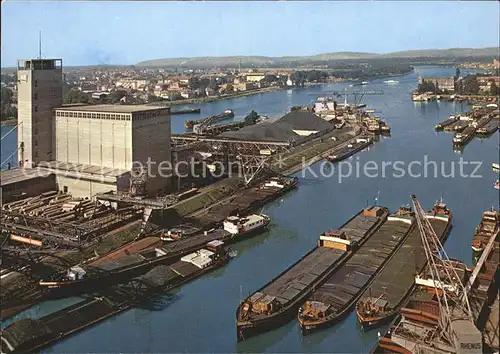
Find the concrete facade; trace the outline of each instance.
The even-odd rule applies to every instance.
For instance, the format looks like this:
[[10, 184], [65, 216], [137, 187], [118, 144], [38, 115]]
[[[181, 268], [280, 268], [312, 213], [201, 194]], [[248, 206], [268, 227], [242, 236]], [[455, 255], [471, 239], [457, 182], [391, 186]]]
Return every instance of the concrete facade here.
[[17, 76], [18, 94], [18, 141], [19, 145], [18, 158], [20, 166], [31, 167], [43, 161], [49, 161], [54, 158], [53, 145], [53, 109], [62, 105], [62, 59], [31, 59], [31, 60], [18, 60]]
[[[170, 180], [159, 175], [158, 167], [169, 167], [171, 162], [170, 115], [170, 109], [162, 107], [117, 105], [97, 105], [89, 106], [62, 107], [54, 110], [55, 141], [55, 160], [60, 163], [78, 164], [130, 171], [135, 163], [141, 163], [146, 169], [150, 160], [147, 186], [149, 193], [154, 195], [165, 191], [170, 184]], [[92, 190], [96, 190], [96, 186], [87, 186]]]

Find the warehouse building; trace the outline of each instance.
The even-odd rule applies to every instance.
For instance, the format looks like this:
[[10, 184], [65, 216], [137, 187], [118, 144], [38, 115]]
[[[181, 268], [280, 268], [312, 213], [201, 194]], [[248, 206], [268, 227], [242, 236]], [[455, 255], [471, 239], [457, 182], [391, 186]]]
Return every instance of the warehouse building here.
[[105, 192], [112, 184], [114, 193], [128, 187], [126, 180], [130, 178], [130, 172], [134, 166], [142, 165], [148, 172], [147, 187], [149, 195], [164, 194], [170, 183], [166, 167], [170, 167], [171, 157], [170, 128], [170, 108], [139, 105], [89, 105], [55, 108], [54, 113], [55, 145], [55, 159], [49, 165], [50, 170], [63, 177], [58, 177], [59, 189], [66, 187], [73, 194]]

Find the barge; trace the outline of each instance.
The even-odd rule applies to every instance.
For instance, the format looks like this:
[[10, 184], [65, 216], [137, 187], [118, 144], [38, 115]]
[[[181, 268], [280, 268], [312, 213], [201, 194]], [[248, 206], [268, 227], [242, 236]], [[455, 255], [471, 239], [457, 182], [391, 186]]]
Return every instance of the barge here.
[[215, 123], [234, 117], [234, 112], [230, 109], [226, 109], [223, 113], [205, 118], [197, 120], [187, 120], [185, 123], [185, 128], [188, 129], [193, 129], [193, 128], [196, 124], [200, 124], [206, 121], [210, 121], [211, 123]]
[[494, 118], [496, 119], [493, 119], [483, 126], [477, 129], [477, 134], [480, 135], [489, 135], [494, 133], [498, 130], [499, 126], [500, 119]]
[[473, 253], [474, 259], [478, 259], [481, 255], [485, 247], [491, 238], [494, 234], [499, 232], [500, 224], [500, 212], [496, 211], [492, 208], [492, 209], [484, 212], [480, 223], [477, 227], [473, 238], [471, 246]]
[[463, 132], [456, 132], [453, 138], [453, 143], [456, 145], [466, 145], [474, 136], [477, 128], [472, 125], [470, 125], [463, 130]]
[[323, 157], [330, 162], [338, 162], [344, 160], [374, 143], [372, 137], [365, 137], [363, 138], [358, 138], [350, 143], [346, 146], [336, 151], [335, 155], [330, 155]]
[[328, 278], [320, 287], [316, 289], [305, 303], [299, 310], [297, 318], [303, 335], [326, 328], [336, 323], [349, 313], [356, 301], [378, 273], [384, 268], [386, 264], [410, 234], [415, 225], [415, 219], [405, 208], [390, 216], [387, 220], [356, 252], [348, 261]]
[[[407, 302], [415, 286], [415, 273], [421, 273], [428, 261], [422, 243], [419, 228], [414, 228], [399, 250], [374, 280], [370, 287], [365, 290], [356, 305], [356, 313], [358, 321], [363, 329], [369, 329], [387, 323], [395, 317], [403, 304]], [[427, 217], [431, 225], [442, 242], [446, 240], [452, 228], [452, 213], [441, 200], [428, 212]]]
[[253, 214], [246, 217], [230, 216], [223, 223], [223, 228], [184, 239], [166, 244], [162, 247], [154, 248], [121, 257], [117, 260], [110, 260], [91, 268], [71, 267], [64, 278], [55, 280], [41, 280], [38, 285], [45, 290], [44, 298], [55, 298], [71, 296], [95, 290], [103, 286], [107, 286], [121, 282], [144, 273], [159, 265], [168, 265], [177, 261], [187, 254], [200, 250], [209, 242], [219, 242], [230, 243], [262, 233], [268, 228], [270, 221], [268, 216], [260, 214]]
[[459, 118], [455, 116], [451, 115], [449, 118], [444, 121], [441, 122], [434, 126], [436, 130], [441, 130], [448, 126], [449, 126], [455, 123]]
[[190, 114], [200, 113], [201, 111], [201, 109], [199, 108], [192, 108], [192, 109], [174, 110], [169, 113], [172, 115]]
[[256, 335], [276, 328], [291, 320], [299, 308], [314, 289], [321, 285], [324, 280], [350, 257], [359, 245], [363, 244], [387, 219], [388, 213], [386, 208], [372, 206], [360, 211], [336, 231], [325, 232], [320, 238], [316, 247], [311, 250], [299, 260], [246, 299], [238, 307], [236, 313], [237, 340], [240, 341]]
[[223, 266], [228, 262], [229, 258], [222, 241], [212, 241], [207, 243], [205, 248], [187, 256], [169, 266], [162, 265], [154, 268], [147, 273], [125, 284], [104, 289], [100, 294], [48, 315], [36, 320], [28, 318], [19, 319], [1, 331], [1, 353], [20, 353], [31, 352], [39, 350], [128, 309], [147, 299], [170, 290]]

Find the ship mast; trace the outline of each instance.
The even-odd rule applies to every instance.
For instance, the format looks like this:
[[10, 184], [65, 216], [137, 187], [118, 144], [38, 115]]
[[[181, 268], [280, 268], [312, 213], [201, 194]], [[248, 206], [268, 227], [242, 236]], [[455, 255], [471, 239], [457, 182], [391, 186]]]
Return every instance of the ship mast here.
[[[436, 292], [440, 313], [439, 324], [431, 340], [420, 338], [420, 343], [431, 343], [437, 339], [441, 339], [448, 343], [450, 346], [455, 347], [457, 342], [457, 335], [454, 330], [452, 322], [459, 319], [469, 321], [475, 326], [466, 290], [453, 264], [450, 260], [433, 228], [430, 223], [423, 209], [415, 195], [412, 195], [411, 198], [425, 253]], [[437, 293], [439, 288], [442, 294]]]

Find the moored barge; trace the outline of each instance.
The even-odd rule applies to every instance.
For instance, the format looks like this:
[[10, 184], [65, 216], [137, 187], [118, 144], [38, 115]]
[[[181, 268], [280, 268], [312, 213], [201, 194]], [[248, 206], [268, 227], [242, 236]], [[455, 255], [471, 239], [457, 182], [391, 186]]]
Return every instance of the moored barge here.
[[[389, 261], [384, 269], [379, 273], [370, 286], [365, 291], [356, 305], [356, 312], [358, 321], [363, 329], [369, 329], [387, 323], [396, 316], [399, 310], [408, 299], [415, 286], [415, 274], [421, 273], [428, 262], [422, 244], [419, 228], [414, 228], [395, 255]], [[426, 215], [431, 225], [442, 242], [446, 239], [452, 229], [452, 213], [443, 202], [439, 201]]]
[[351, 142], [346, 146], [336, 151], [335, 154], [323, 157], [330, 162], [338, 162], [344, 160], [374, 143], [372, 137], [364, 137], [362, 138], [358, 138]]
[[441, 130], [450, 125], [454, 123], [458, 120], [458, 117], [451, 115], [449, 118], [444, 121], [441, 122], [434, 126], [436, 130]]
[[164, 246], [145, 250], [137, 253], [124, 256], [116, 260], [110, 260], [93, 267], [83, 268], [78, 266], [69, 269], [66, 277], [52, 281], [40, 281], [39, 286], [48, 290], [44, 298], [57, 298], [91, 291], [103, 286], [107, 286], [121, 282], [144, 273], [158, 265], [168, 265], [177, 261], [187, 254], [200, 250], [210, 241], [221, 241], [227, 244], [262, 233], [267, 229], [271, 218], [262, 214], [253, 214], [246, 217], [230, 216], [223, 223], [223, 229], [219, 229], [196, 236], [165, 244]]
[[213, 241], [206, 244], [206, 248], [186, 256], [169, 266], [163, 265], [154, 268], [147, 273], [130, 281], [125, 284], [104, 289], [95, 297], [82, 301], [36, 320], [29, 318], [23, 318], [13, 323], [1, 331], [1, 353], [19, 353], [32, 352], [48, 346], [67, 337], [128, 309], [145, 300], [172, 289], [225, 265], [229, 259], [223, 243], [219, 241]]
[[304, 335], [333, 325], [347, 315], [356, 301], [377, 274], [381, 270], [414, 228], [414, 218], [405, 208], [388, 217], [387, 221], [362, 245], [352, 257], [326, 280], [320, 287], [315, 290], [298, 312], [298, 322]]
[[387, 209], [380, 207], [373, 206], [360, 211], [336, 231], [325, 232], [320, 238], [317, 246], [310, 251], [299, 260], [250, 296], [238, 306], [236, 314], [237, 341], [245, 340], [254, 335], [277, 328], [292, 319], [298, 309], [313, 290], [319, 286], [330, 274], [348, 259], [359, 245], [364, 243], [386, 220], [388, 213]]
[[204, 122], [209, 120], [213, 123], [214, 123], [225, 120], [226, 119], [234, 117], [234, 112], [230, 109], [226, 109], [223, 113], [205, 118], [197, 120], [187, 120], [185, 123], [185, 128], [188, 129], [192, 129], [196, 124], [200, 124]]
[[477, 134], [480, 135], [488, 135], [492, 134], [498, 130], [500, 119], [496, 118], [493, 119], [483, 126], [477, 129]]
[[475, 259], [479, 258], [482, 253], [484, 248], [489, 241], [492, 236], [499, 231], [500, 223], [500, 212], [493, 209], [484, 212], [480, 223], [476, 229], [475, 234], [472, 241], [471, 247], [473, 251], [473, 255]]

